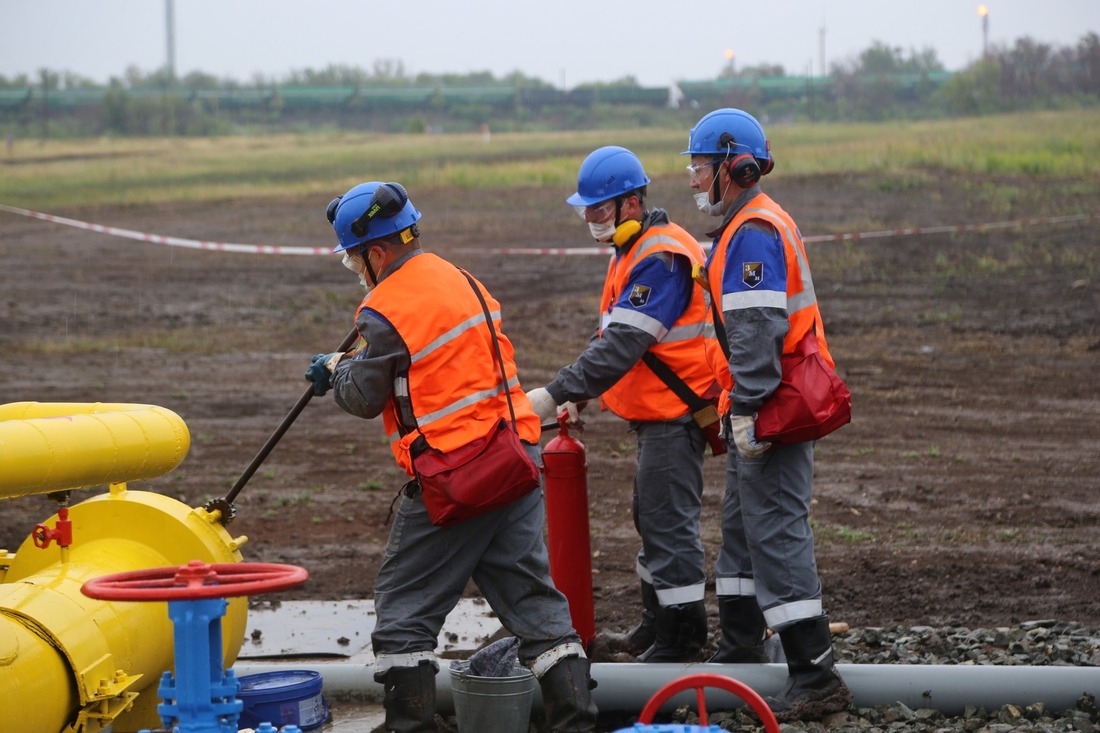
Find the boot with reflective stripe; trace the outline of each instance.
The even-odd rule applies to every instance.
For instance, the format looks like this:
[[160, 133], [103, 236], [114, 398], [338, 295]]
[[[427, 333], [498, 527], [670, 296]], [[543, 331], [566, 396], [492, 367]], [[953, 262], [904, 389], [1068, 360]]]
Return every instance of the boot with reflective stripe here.
[[655, 588], [651, 583], [641, 580], [642, 617], [640, 622], [627, 632], [622, 634], [609, 632], [601, 635], [610, 650], [616, 652], [621, 651], [637, 656], [643, 653], [654, 643], [656, 636], [655, 624], [656, 610], [659, 606]]
[[597, 709], [591, 697], [591, 690], [595, 685], [590, 676], [590, 661], [584, 657], [573, 656], [564, 658], [548, 670], [539, 680], [547, 726], [551, 733], [576, 733], [594, 731], [597, 719]]
[[764, 648], [767, 626], [755, 596], [719, 596], [720, 639], [718, 649], [706, 662], [713, 663], [763, 663], [767, 661]]
[[382, 679], [384, 686], [384, 695], [385, 721], [383, 730], [389, 733], [436, 733], [439, 729], [435, 720], [436, 701], [435, 668], [430, 662], [421, 662], [417, 667], [394, 667], [387, 670]]
[[659, 606], [656, 615], [656, 638], [652, 646], [638, 657], [639, 661], [650, 663], [688, 663], [700, 661], [702, 649], [707, 640], [707, 620], [704, 602], [700, 600], [691, 603], [668, 606]]
[[852, 695], [835, 668], [832, 645], [827, 616], [821, 616], [803, 620], [781, 630], [779, 635], [788, 663], [788, 678], [784, 689], [778, 696], [765, 699], [779, 722], [817, 719], [827, 714], [847, 710], [852, 701]]

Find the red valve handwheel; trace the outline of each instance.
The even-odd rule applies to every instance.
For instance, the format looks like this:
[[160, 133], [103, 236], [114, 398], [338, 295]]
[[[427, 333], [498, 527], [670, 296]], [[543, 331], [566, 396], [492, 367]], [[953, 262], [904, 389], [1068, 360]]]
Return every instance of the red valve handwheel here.
[[696, 690], [700, 724], [706, 727], [707, 723], [705, 704], [704, 687], [719, 688], [736, 695], [750, 705], [763, 723], [766, 733], [779, 733], [780, 729], [775, 716], [759, 694], [743, 683], [735, 679], [714, 673], [700, 673], [686, 676], [670, 682], [658, 690], [648, 701], [640, 714], [638, 722], [644, 724], [651, 723], [655, 714], [665, 702], [678, 693], [690, 689]]
[[188, 565], [156, 568], [118, 573], [88, 580], [81, 588], [84, 595], [100, 600], [149, 601], [193, 600], [245, 596], [278, 591], [300, 585], [308, 579], [308, 570], [292, 565], [269, 563], [235, 563], [207, 564], [193, 560]]

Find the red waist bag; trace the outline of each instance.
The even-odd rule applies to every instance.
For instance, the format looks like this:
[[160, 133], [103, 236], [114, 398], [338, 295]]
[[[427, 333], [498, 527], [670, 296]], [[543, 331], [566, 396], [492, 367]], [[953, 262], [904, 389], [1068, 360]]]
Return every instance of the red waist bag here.
[[431, 448], [412, 459], [425, 506], [434, 525], [441, 527], [475, 517], [511, 503], [540, 486], [539, 470], [508, 421], [502, 418], [488, 435], [446, 453]]
[[794, 352], [781, 357], [782, 379], [778, 388], [758, 411], [755, 426], [755, 439], [782, 444], [818, 440], [851, 421], [851, 394], [845, 383], [822, 356], [815, 333], [811, 329], [803, 338]]

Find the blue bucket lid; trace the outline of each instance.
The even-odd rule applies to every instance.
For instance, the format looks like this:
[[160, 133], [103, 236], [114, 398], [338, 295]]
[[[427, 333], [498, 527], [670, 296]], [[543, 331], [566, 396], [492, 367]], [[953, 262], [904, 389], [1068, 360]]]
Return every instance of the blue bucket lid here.
[[321, 692], [323, 683], [321, 673], [311, 670], [281, 670], [243, 676], [239, 678], [239, 696], [243, 699], [282, 699], [301, 695], [307, 697]]

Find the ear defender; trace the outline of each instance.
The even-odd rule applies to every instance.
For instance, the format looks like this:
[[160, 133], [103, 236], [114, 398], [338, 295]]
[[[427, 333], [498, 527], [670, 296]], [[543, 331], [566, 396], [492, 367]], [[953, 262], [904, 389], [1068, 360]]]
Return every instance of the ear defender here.
[[731, 179], [742, 189], [747, 189], [759, 181], [762, 175], [762, 171], [758, 162], [751, 154], [740, 154], [727, 164], [727, 170]]
[[612, 242], [617, 246], [623, 246], [642, 230], [641, 223], [635, 220], [627, 220], [617, 226], [612, 238]]
[[328, 205], [326, 211], [326, 216], [327, 220], [330, 224], [334, 223], [336, 212], [337, 209], [342, 200], [342, 195], [333, 199]]
[[387, 218], [395, 216], [401, 212], [408, 200], [406, 189], [400, 183], [383, 183], [375, 189], [366, 211], [355, 221], [350, 226], [351, 230], [356, 236], [361, 237], [365, 235], [370, 221], [376, 217]]
[[[759, 181], [762, 175], [768, 171], [761, 170], [761, 165], [751, 154], [744, 153], [735, 156], [726, 163], [727, 172], [732, 181], [742, 189], [747, 189]], [[728, 132], [723, 132], [718, 141], [718, 146], [727, 148], [727, 158], [731, 155], [736, 142], [732, 134]], [[767, 170], [771, 170], [770, 164]]]

